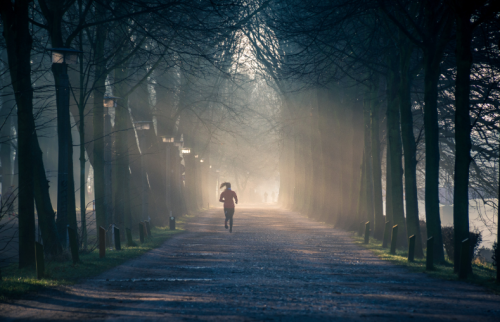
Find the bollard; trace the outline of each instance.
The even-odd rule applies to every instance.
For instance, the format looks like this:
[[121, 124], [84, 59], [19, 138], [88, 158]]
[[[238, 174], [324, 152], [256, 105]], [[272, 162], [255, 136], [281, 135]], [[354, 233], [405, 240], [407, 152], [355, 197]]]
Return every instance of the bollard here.
[[170, 230], [175, 230], [176, 228], [175, 217], [171, 216], [169, 220], [169, 226]]
[[390, 221], [386, 221], [384, 231], [382, 247], [385, 248], [387, 248], [388, 242], [389, 244], [390, 232]]
[[145, 220], [143, 223], [142, 221], [142, 225], [144, 234], [144, 238], [147, 239], [149, 236], [147, 231], [146, 222]]
[[391, 254], [395, 255], [396, 253], [398, 229], [398, 225], [394, 225], [392, 229], [391, 241], [390, 254]]
[[131, 230], [128, 228], [126, 228], [127, 245], [129, 247], [133, 247], [138, 245], [134, 242], [133, 242]]
[[369, 243], [370, 227], [370, 223], [369, 221], [365, 223], [365, 228], [364, 243], [367, 244]]
[[426, 263], [426, 270], [433, 270], [434, 268], [433, 264], [434, 256], [434, 247], [433, 249], [434, 240], [432, 236], [427, 240]]
[[114, 236], [115, 250], [121, 250], [121, 244], [120, 233], [120, 229], [118, 227], [114, 226]]
[[102, 226], [100, 227], [99, 228], [99, 258], [103, 258], [105, 257], [106, 239], [106, 231]]
[[141, 221], [139, 224], [139, 229], [140, 243], [144, 243], [144, 231], [143, 224]]
[[413, 262], [414, 261], [415, 247], [415, 239], [416, 239], [415, 235], [413, 235], [409, 237], [409, 245], [408, 256], [408, 260], [409, 262]]
[[73, 263], [74, 264], [78, 263], [79, 261], [78, 244], [76, 231], [68, 225], [67, 227], [69, 239], [70, 247]]
[[466, 279], [468, 274], [470, 262], [470, 241], [468, 237], [461, 242], [460, 256], [459, 271], [459, 278], [462, 279]]
[[150, 222], [151, 221], [147, 221], [145, 222], [147, 234], [148, 237], [152, 237], [151, 233]]
[[43, 245], [37, 242], [35, 242], [35, 251], [36, 271], [36, 275], [37, 279], [41, 279], [44, 275], [45, 266], [44, 263], [44, 254]]

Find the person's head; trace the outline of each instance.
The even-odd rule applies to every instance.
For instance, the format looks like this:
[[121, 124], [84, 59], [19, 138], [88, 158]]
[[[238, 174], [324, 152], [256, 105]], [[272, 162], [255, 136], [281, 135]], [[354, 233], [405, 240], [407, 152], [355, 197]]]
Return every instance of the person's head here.
[[223, 188], [225, 185], [226, 189], [231, 189], [231, 183], [227, 182], [225, 182], [221, 184], [220, 188]]

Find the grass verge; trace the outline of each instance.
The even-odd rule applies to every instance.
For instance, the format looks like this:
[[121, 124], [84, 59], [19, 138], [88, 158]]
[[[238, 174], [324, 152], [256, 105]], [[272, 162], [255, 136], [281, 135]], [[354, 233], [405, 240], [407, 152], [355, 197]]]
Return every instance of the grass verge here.
[[[396, 264], [408, 267], [411, 271], [425, 273], [432, 277], [441, 279], [459, 281], [458, 275], [453, 272], [453, 263], [447, 259], [443, 265], [435, 265], [435, 269], [430, 271], [426, 271], [426, 263], [425, 259], [417, 259], [413, 262], [408, 262], [408, 250], [397, 250], [395, 255], [391, 255], [389, 252], [389, 248], [382, 248], [382, 242], [374, 238], [370, 238], [369, 244], [364, 244], [364, 238], [359, 236], [354, 235], [353, 238], [356, 244], [370, 250], [380, 258]], [[500, 284], [495, 282], [496, 270], [491, 264], [473, 263], [473, 274], [466, 279], [465, 281], [485, 287], [491, 290], [495, 293], [500, 294]]]
[[183, 225], [188, 217], [185, 216], [176, 220], [176, 230], [172, 231], [167, 227], [158, 227], [152, 228], [152, 237], [141, 244], [138, 240], [134, 240], [138, 246], [134, 247], [127, 247], [126, 242], [122, 242], [122, 251], [117, 251], [106, 248], [106, 257], [102, 259], [99, 258], [99, 250], [97, 249], [92, 252], [84, 254], [80, 253], [80, 263], [73, 265], [71, 260], [61, 262], [53, 261], [45, 263], [45, 277], [39, 280], [36, 279], [36, 273], [34, 268], [17, 269], [17, 265], [12, 265], [6, 268], [2, 269], [2, 281], [0, 281], [0, 301], [8, 300], [18, 298], [26, 294], [40, 291], [47, 288], [74, 284], [83, 279], [96, 276], [107, 270], [139, 256], [153, 249], [158, 247], [166, 240], [171, 237], [184, 231]]

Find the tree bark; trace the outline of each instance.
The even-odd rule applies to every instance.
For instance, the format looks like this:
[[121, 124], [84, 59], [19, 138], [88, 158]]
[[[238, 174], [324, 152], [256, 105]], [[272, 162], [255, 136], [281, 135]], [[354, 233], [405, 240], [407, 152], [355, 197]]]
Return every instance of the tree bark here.
[[440, 56], [433, 56], [434, 52], [429, 50], [430, 52], [424, 55], [425, 84], [424, 105], [425, 152], [426, 156], [425, 163], [425, 205], [426, 217], [427, 235], [434, 238], [434, 259], [436, 263], [440, 263], [444, 262], [444, 254], [439, 205], [439, 163], [440, 159], [439, 152], [439, 139], [438, 116], [437, 106], [438, 88], [438, 84], [440, 72]]
[[388, 139], [386, 139], [386, 185], [385, 208], [385, 220], [390, 222], [393, 223], [393, 214], [392, 191], [392, 185], [391, 183], [392, 181], [391, 176], [392, 178], [392, 173], [390, 153], [390, 143]]
[[350, 213], [348, 214], [349, 218], [345, 227], [347, 229], [358, 229], [359, 220], [357, 219], [359, 199], [360, 184], [362, 181], [362, 167], [364, 139], [363, 131], [362, 114], [363, 113], [362, 106], [357, 98], [354, 102], [352, 107], [353, 111], [352, 121], [353, 133], [353, 139], [354, 145], [352, 151], [352, 187], [350, 193]]
[[[102, 25], [97, 25], [96, 32], [94, 59], [96, 64], [95, 69], [95, 81], [93, 93], [94, 102], [93, 111], [93, 137], [94, 141], [93, 150], [94, 186], [95, 202], [96, 224], [96, 230], [97, 238], [99, 238], [99, 227], [103, 227], [107, 230], [106, 223], [105, 190], [104, 150], [104, 108], [103, 103], [105, 91], [105, 83], [108, 72], [105, 65], [104, 54], [104, 47], [108, 32], [106, 26]], [[97, 5], [97, 15], [102, 17], [104, 8], [101, 5]]]
[[13, 87], [8, 85], [11, 84], [11, 76], [8, 70], [8, 58], [7, 51], [3, 49], [2, 58], [4, 61], [4, 66], [7, 70], [2, 77], [2, 107], [0, 113], [0, 126], [1, 128], [0, 133], [2, 143], [0, 143], [1, 151], [2, 190], [0, 192], [3, 197], [7, 196], [7, 192], [13, 183], [12, 158], [12, 150], [11, 146], [13, 138], [11, 134], [12, 130], [12, 117], [16, 110], [16, 104], [14, 92], [12, 88]]
[[420, 228], [418, 208], [417, 178], [416, 175], [416, 145], [413, 130], [413, 120], [411, 99], [410, 92], [411, 81], [410, 68], [410, 61], [413, 50], [412, 44], [404, 43], [400, 48], [400, 66], [401, 76], [399, 90], [402, 140], [404, 153], [404, 175], [406, 207], [406, 213], [407, 235], [410, 236], [415, 235], [415, 257], [420, 258], [424, 257]]
[[373, 182], [374, 227], [373, 225], [374, 232], [373, 236], [380, 240], [382, 239], [384, 230], [385, 223], [383, 211], [382, 179], [381, 165], [380, 136], [380, 105], [378, 96], [379, 92], [379, 79], [375, 78], [371, 88], [371, 129], [372, 151]]
[[440, 74], [440, 65], [445, 47], [449, 40], [453, 23], [448, 8], [442, 10], [440, 19], [438, 19], [437, 14], [433, 5], [429, 3], [425, 8], [425, 37], [423, 45], [424, 69], [424, 119], [425, 141], [425, 206], [427, 231], [428, 237], [434, 237], [434, 260], [438, 263], [444, 262], [444, 254], [439, 205], [439, 164], [440, 160], [439, 149], [439, 134], [437, 105], [438, 93], [438, 86]]
[[114, 198], [115, 223], [120, 229], [120, 236], [125, 239], [125, 228], [132, 228], [131, 223], [130, 212], [126, 210], [130, 208], [129, 188], [130, 190], [130, 179], [128, 141], [128, 131], [132, 131], [128, 106], [128, 87], [126, 83], [129, 72], [126, 63], [115, 69], [115, 96], [123, 98], [117, 101], [115, 112], [115, 159], [113, 169], [114, 177], [113, 181], [115, 185], [113, 190]]
[[18, 127], [18, 148], [17, 153], [19, 170], [18, 209], [19, 241], [19, 268], [35, 265], [35, 251], [34, 247], [35, 237], [34, 194], [32, 159], [32, 145], [35, 128], [33, 116], [33, 89], [31, 83], [31, 57], [32, 39], [29, 26], [29, 11], [31, 1], [23, 0], [14, 2], [4, 1], [0, 4], [0, 9], [3, 25], [3, 35], [7, 44], [8, 62], [17, 105]]
[[36, 132], [33, 137], [33, 157], [33, 169], [34, 191], [34, 196], [42, 238], [43, 239], [44, 251], [47, 254], [56, 255], [62, 252], [61, 244], [59, 243], [60, 237], [57, 230], [55, 219], [55, 215], [49, 193], [49, 186], [45, 171], [42, 155], [42, 151], [39, 145]]
[[368, 94], [364, 100], [363, 114], [364, 126], [364, 167], [365, 179], [364, 188], [366, 191], [364, 192], [365, 202], [365, 210], [364, 217], [362, 217], [362, 221], [364, 220], [369, 221], [373, 223], [374, 219], [373, 186], [374, 188], [373, 177], [372, 150], [372, 140], [371, 117], [370, 112], [372, 101], [371, 103], [371, 98]]
[[400, 116], [399, 111], [400, 99], [398, 91], [400, 81], [398, 63], [397, 57], [390, 57], [387, 81], [387, 134], [389, 145], [389, 154], [391, 169], [390, 183], [392, 210], [392, 214], [393, 224], [398, 226], [400, 230], [398, 237], [398, 245], [403, 247], [407, 245], [406, 226], [406, 222], [404, 212], [403, 171], [402, 166], [402, 151], [400, 125]]
[[[471, 150], [471, 138], [470, 101], [469, 97], [470, 93], [470, 76], [473, 59], [471, 50], [472, 32], [471, 18], [474, 11], [474, 6], [467, 1], [459, 0], [456, 3], [455, 15], [456, 21], [456, 49], [457, 71], [455, 86], [455, 144], [454, 195], [453, 220], [454, 224], [454, 271], [458, 272], [461, 261], [460, 256], [461, 243], [464, 239], [469, 238], [469, 167], [471, 160], [470, 152]], [[468, 265], [467, 270], [472, 273], [471, 261], [467, 260]]]
[[317, 90], [315, 90], [316, 98], [313, 99], [312, 120], [312, 124], [311, 129], [312, 133], [311, 144], [311, 152], [314, 166], [313, 167], [313, 171], [312, 190], [316, 192], [312, 197], [310, 215], [313, 218], [317, 218], [323, 208], [324, 196], [324, 159], [322, 151], [321, 135], [319, 129], [320, 116], [319, 115], [319, 108], [317, 98]]

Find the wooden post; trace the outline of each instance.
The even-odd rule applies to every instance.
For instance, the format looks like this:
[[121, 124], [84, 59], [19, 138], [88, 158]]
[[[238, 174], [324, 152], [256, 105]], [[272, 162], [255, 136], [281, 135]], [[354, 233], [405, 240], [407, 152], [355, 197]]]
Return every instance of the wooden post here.
[[147, 231], [146, 222], [147, 221], [143, 221], [142, 224], [144, 235], [144, 236], [146, 240], [149, 236]]
[[365, 228], [364, 243], [367, 244], [369, 243], [370, 227], [370, 221], [369, 221], [365, 223]]
[[131, 230], [128, 228], [126, 228], [127, 244], [128, 247], [133, 247], [138, 245], [134, 242], [133, 242]]
[[148, 237], [152, 237], [151, 232], [150, 221], [146, 221], [145, 223], [146, 227], [146, 229]]
[[460, 255], [459, 274], [459, 278], [462, 279], [466, 279], [469, 272], [468, 271], [470, 263], [470, 239], [466, 237], [461, 243]]
[[408, 256], [408, 260], [409, 262], [413, 262], [414, 261], [415, 253], [415, 239], [416, 239], [415, 235], [413, 235], [409, 237], [409, 245]]
[[434, 240], [432, 236], [427, 240], [426, 265], [426, 270], [433, 270], [434, 268], [433, 264], [434, 256]]
[[139, 224], [139, 230], [140, 242], [143, 243], [144, 243], [144, 229], [143, 224], [141, 221]]
[[382, 247], [385, 248], [389, 247], [388, 246], [389, 241], [390, 237], [391, 226], [390, 225], [390, 221], [386, 221], [384, 231]]
[[120, 231], [118, 227], [114, 226], [114, 237], [115, 249], [117, 250], [121, 250], [121, 249]]
[[69, 239], [70, 247], [73, 263], [74, 264], [78, 263], [79, 261], [78, 244], [76, 231], [68, 225], [67, 227]]
[[176, 227], [175, 222], [175, 217], [171, 216], [169, 220], [169, 226], [170, 230], [174, 230], [176, 229], [175, 225]]
[[39, 279], [43, 278], [44, 274], [45, 267], [44, 262], [44, 254], [43, 245], [37, 242], [35, 242], [35, 253], [36, 271], [36, 275], [37, 279]]
[[99, 258], [103, 258], [105, 257], [106, 241], [106, 231], [101, 225], [99, 228]]
[[391, 241], [390, 254], [396, 255], [397, 240], [398, 230], [398, 225], [394, 225], [392, 229]]

